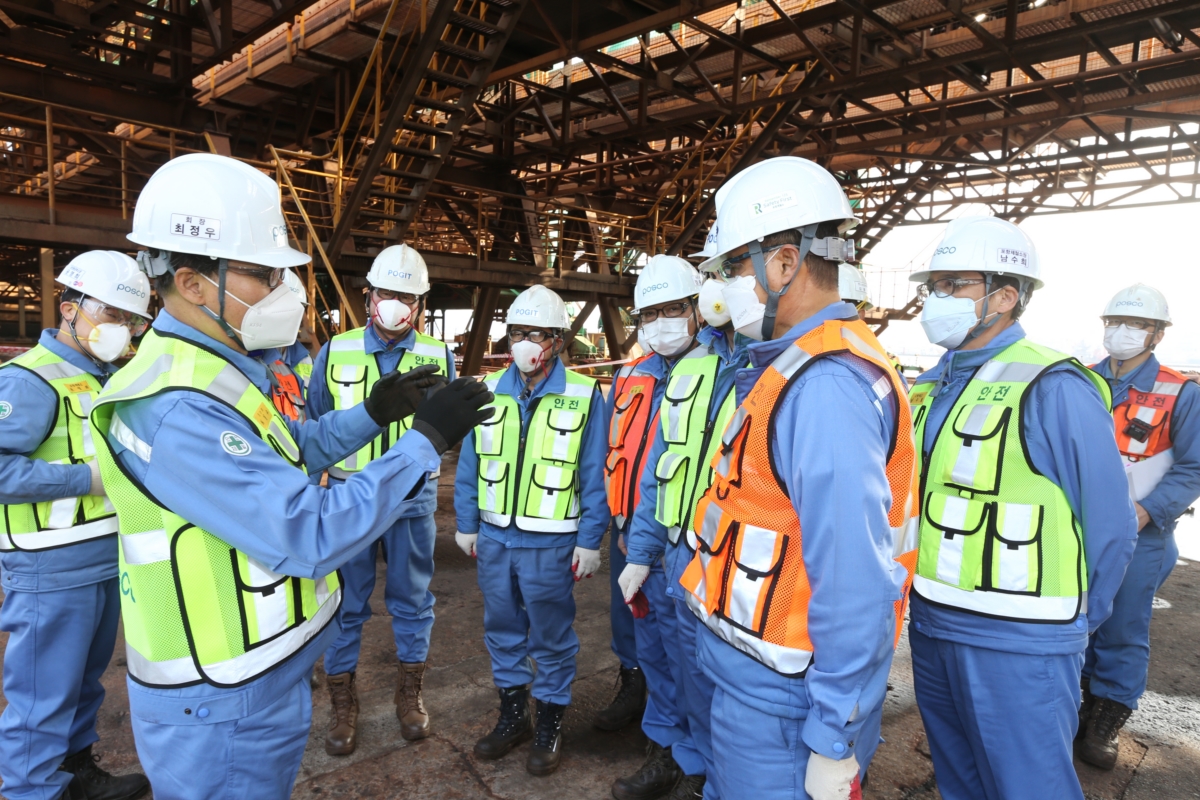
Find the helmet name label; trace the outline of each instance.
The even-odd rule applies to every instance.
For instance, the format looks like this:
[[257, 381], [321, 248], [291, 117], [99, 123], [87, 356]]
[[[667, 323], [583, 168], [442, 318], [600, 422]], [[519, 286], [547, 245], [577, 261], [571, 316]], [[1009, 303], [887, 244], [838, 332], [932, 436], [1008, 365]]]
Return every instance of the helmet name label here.
[[797, 206], [799, 201], [795, 193], [789, 190], [772, 196], [751, 204], [751, 209], [754, 215], [761, 215], [770, 213]]
[[[213, 218], [187, 214], [171, 214], [171, 234], [191, 238], [214, 240], [220, 240], [221, 220]], [[283, 237], [286, 244], [286, 230]]]
[[1028, 256], [1027, 252], [1018, 250], [1003, 248], [998, 248], [997, 263], [1024, 267], [1028, 267]]

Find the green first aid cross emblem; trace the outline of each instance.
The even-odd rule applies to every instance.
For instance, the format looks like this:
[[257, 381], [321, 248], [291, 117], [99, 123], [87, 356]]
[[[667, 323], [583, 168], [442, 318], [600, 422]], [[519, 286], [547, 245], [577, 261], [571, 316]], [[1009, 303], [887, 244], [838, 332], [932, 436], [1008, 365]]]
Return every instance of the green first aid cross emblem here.
[[251, 451], [251, 447], [244, 437], [230, 431], [226, 431], [221, 434], [220, 440], [222, 448], [228, 453], [235, 456], [243, 456], [248, 455]]
[[0, 419], [4, 419], [11, 415], [13, 408], [10, 402], [4, 401], [0, 401]]

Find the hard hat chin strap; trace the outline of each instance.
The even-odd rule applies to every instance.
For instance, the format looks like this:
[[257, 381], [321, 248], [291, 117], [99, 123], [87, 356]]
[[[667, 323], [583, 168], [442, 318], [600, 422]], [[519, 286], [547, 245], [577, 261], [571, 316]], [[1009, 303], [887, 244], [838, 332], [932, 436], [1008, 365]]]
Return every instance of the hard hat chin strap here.
[[779, 300], [786, 293], [812, 247], [819, 223], [813, 223], [801, 229], [802, 241], [798, 246], [799, 256], [796, 271], [791, 278], [777, 291], [771, 289], [766, 275], [766, 265], [760, 240], [752, 240], [748, 246], [757, 281], [767, 294], [767, 300], [762, 325], [763, 342], [773, 338]]
[[244, 347], [240, 334], [225, 320], [225, 308], [226, 280], [228, 265], [228, 259], [218, 259], [218, 279], [217, 283], [219, 298], [219, 313], [215, 314], [206, 306], [201, 306], [218, 324], [229, 338]]

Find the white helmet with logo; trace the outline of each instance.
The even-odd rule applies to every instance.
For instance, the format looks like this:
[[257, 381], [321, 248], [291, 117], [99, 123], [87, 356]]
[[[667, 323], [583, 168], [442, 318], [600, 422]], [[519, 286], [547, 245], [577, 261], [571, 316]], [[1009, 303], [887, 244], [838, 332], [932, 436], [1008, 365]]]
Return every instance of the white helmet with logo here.
[[[787, 156], [763, 160], [727, 181], [728, 190], [718, 192], [715, 251], [699, 268], [704, 271], [714, 271], [731, 251], [772, 234], [826, 222], [836, 222], [840, 233], [855, 227], [857, 220], [841, 186], [831, 173], [808, 159]], [[853, 248], [844, 251], [845, 242], [837, 236], [813, 241], [811, 252], [835, 261], [849, 260]]]
[[1035, 244], [1018, 226], [1006, 220], [989, 216], [969, 216], [959, 218], [950, 222], [926, 269], [916, 271], [909, 278], [915, 282], [926, 282], [932, 272], [977, 272], [1007, 275], [1028, 281], [1034, 291], [1043, 287]]
[[[249, 165], [229, 157], [201, 153], [181, 156], [171, 160], [155, 171], [138, 197], [129, 240], [153, 250], [209, 256], [218, 259], [234, 260], [271, 268], [293, 267], [309, 263], [311, 257], [289, 246], [287, 227], [281, 209], [279, 187], [267, 175]], [[166, 257], [139, 256], [139, 263], [155, 277], [171, 270]]]
[[366, 277], [368, 283], [375, 288], [421, 296], [426, 294], [430, 289], [427, 266], [422, 256], [414, 249], [405, 244], [400, 244], [387, 247], [376, 256]]
[[558, 294], [542, 285], [535, 285], [520, 293], [512, 302], [506, 314], [506, 324], [510, 325], [517, 324], [549, 329], [566, 329], [570, 327], [564, 303]]
[[308, 305], [307, 292], [303, 280], [291, 269], [286, 269], [283, 274], [283, 279], [289, 290], [296, 294], [303, 305]]
[[1144, 284], [1139, 283], [1119, 291], [1106, 305], [1102, 317], [1133, 317], [1163, 322], [1165, 327], [1172, 325], [1167, 302], [1165, 296], [1157, 290]]
[[57, 278], [56, 282], [112, 307], [143, 317], [149, 317], [150, 282], [139, 268], [137, 262], [126, 254], [114, 251], [95, 250], [83, 253], [71, 260]]
[[697, 295], [703, 282], [701, 275], [694, 267], [680, 257], [661, 254], [651, 257], [638, 276], [634, 292], [635, 306], [640, 309], [690, 297]]
[[850, 264], [839, 264], [839, 294], [841, 299], [857, 304], [865, 302], [869, 303], [868, 285], [865, 276], [861, 270]]

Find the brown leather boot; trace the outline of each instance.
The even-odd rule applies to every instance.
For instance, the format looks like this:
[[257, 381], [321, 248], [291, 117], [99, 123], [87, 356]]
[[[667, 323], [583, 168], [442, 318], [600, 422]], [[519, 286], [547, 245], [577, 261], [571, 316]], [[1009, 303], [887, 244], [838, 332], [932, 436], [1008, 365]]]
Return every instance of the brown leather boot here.
[[328, 755], [348, 755], [354, 752], [357, 744], [356, 727], [359, 708], [355, 684], [355, 673], [351, 672], [327, 676], [327, 685], [330, 693], [332, 717], [331, 724], [325, 740], [325, 749]]
[[426, 738], [430, 732], [430, 721], [421, 696], [425, 663], [408, 663], [400, 662], [394, 698], [397, 717], [401, 724], [401, 735], [405, 740], [412, 741]]

